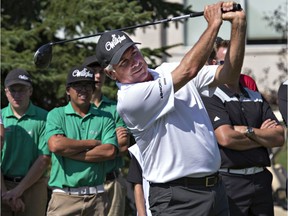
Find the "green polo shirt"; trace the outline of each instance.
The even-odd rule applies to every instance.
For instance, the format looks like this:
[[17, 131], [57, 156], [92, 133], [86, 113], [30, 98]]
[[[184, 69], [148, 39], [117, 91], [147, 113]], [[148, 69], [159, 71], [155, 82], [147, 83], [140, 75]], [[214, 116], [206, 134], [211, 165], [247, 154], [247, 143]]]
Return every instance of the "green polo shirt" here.
[[[112, 144], [118, 147], [115, 131], [115, 124], [110, 114], [90, 107], [88, 114], [84, 118], [75, 112], [70, 102], [66, 106], [55, 108], [48, 113], [46, 128], [46, 141], [48, 141], [51, 136], [57, 134], [62, 134], [71, 139], [82, 140], [94, 139], [99, 140], [104, 144]], [[52, 153], [52, 164], [49, 182], [49, 186], [62, 188], [68, 187], [94, 186], [103, 184], [105, 177], [105, 171], [104, 162], [84, 162], [75, 160]]]
[[[125, 127], [126, 129], [126, 126], [123, 120], [119, 115], [117, 111], [117, 104], [115, 101], [111, 100], [104, 96], [102, 96], [102, 98], [101, 102], [98, 107], [93, 104], [93, 107], [97, 109], [98, 110], [100, 110], [111, 113], [112, 116], [114, 120], [116, 127]], [[119, 156], [117, 156], [114, 160], [110, 160], [105, 162], [106, 164], [106, 172], [108, 173], [112, 171], [123, 167], [124, 165], [124, 161], [123, 157]]]
[[2, 157], [1, 168], [3, 175], [10, 176], [25, 176], [37, 158], [41, 155], [50, 155], [47, 143], [46, 143], [44, 138], [45, 132], [46, 117], [48, 112], [41, 108], [34, 105], [30, 102], [28, 109], [24, 115], [19, 119], [14, 115], [10, 104], [2, 110], [2, 114], [3, 122], [5, 129], [5, 135], [4, 144], [1, 157]]

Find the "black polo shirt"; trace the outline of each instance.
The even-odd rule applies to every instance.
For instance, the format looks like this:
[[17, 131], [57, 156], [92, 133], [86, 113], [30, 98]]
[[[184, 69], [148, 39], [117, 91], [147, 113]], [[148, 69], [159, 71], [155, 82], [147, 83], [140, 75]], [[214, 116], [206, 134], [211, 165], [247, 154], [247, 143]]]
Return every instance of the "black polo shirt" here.
[[[262, 123], [268, 118], [275, 120], [279, 123], [268, 103], [263, 99], [260, 93], [251, 90], [247, 88], [240, 87], [242, 94], [236, 94], [234, 93], [224, 85], [222, 85], [216, 89], [215, 93], [211, 98], [205, 97], [202, 98], [209, 115], [210, 119], [215, 130], [218, 127], [222, 125], [241, 125], [250, 126], [256, 128], [260, 128]], [[268, 148], [262, 147], [241, 151], [232, 150], [219, 145], [221, 156], [221, 167], [224, 168], [238, 168], [237, 169], [257, 166], [261, 167], [270, 166], [270, 161], [267, 149]]]
[[137, 159], [132, 155], [131, 158], [130, 162], [129, 169], [126, 179], [129, 182], [133, 184], [141, 184], [141, 186], [143, 182], [142, 169]]

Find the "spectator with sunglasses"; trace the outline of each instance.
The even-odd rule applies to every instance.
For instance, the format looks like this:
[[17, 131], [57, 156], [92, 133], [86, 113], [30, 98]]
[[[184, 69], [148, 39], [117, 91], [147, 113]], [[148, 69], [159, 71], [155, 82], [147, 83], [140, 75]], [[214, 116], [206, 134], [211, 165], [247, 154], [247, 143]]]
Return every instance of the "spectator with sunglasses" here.
[[55, 108], [48, 113], [46, 129], [46, 138], [49, 148], [52, 153], [52, 164], [49, 185], [52, 190], [52, 196], [47, 209], [47, 215], [84, 215], [107, 216], [105, 205], [107, 202], [107, 195], [104, 193], [105, 165], [104, 161], [113, 159], [118, 152], [118, 148], [115, 131], [115, 124], [112, 118], [111, 114], [93, 108], [90, 102], [95, 87], [94, 72], [91, 68], [83, 66], [72, 68], [68, 74], [66, 84], [66, 93], [70, 100], [66, 106]]
[[[229, 46], [230, 41], [229, 40], [225, 40], [220, 37], [217, 37], [215, 41], [214, 49], [211, 54], [208, 61], [208, 64], [215, 65], [223, 65], [224, 63], [225, 56], [227, 52], [227, 50]], [[245, 74], [240, 74], [240, 76], [239, 80], [242, 85], [254, 91], [258, 91], [258, 89], [256, 83], [253, 78]]]
[[[284, 131], [269, 105], [257, 90], [257, 86], [252, 78], [252, 82], [247, 82], [247, 76], [239, 75], [235, 82], [218, 86], [212, 97], [201, 97], [207, 110], [215, 132], [219, 147], [221, 156], [221, 167], [219, 172], [226, 187], [229, 205], [230, 215], [237, 216], [263, 215], [268, 216], [274, 216], [272, 192], [272, 175], [267, 168], [271, 165], [269, 154], [271, 148], [284, 145]], [[215, 45], [215, 51], [210, 55], [209, 64], [222, 64], [229, 49], [229, 41], [217, 38]]]

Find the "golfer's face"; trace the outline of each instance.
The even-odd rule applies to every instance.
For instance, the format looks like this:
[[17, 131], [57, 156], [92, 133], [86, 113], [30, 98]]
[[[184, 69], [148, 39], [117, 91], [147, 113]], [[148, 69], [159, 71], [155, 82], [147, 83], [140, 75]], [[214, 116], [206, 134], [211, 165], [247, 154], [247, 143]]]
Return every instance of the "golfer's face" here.
[[120, 61], [117, 65], [112, 65], [116, 72], [115, 75], [117, 80], [122, 83], [135, 83], [140, 82], [147, 81], [150, 76], [151, 76], [147, 69], [148, 69], [148, 66], [141, 53], [136, 46], [132, 46], [126, 50], [122, 57]]

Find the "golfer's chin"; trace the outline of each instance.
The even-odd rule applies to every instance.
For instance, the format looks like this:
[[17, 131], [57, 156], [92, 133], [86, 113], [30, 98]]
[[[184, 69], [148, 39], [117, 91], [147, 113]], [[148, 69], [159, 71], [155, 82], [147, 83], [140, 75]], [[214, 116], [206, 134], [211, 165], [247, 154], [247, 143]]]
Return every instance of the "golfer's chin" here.
[[144, 75], [143, 73], [143, 78], [142, 82], [148, 81], [152, 81], [153, 79], [153, 75], [152, 77], [151, 73], [147, 72], [149, 71], [147, 69]]
[[134, 74], [133, 78], [133, 82], [131, 83], [137, 83], [142, 82], [149, 81], [151, 80], [150, 75], [150, 73], [146, 72], [141, 72], [143, 73]]

